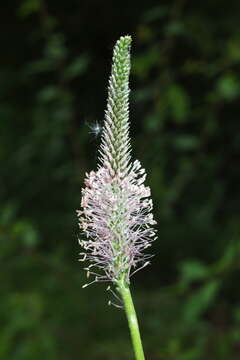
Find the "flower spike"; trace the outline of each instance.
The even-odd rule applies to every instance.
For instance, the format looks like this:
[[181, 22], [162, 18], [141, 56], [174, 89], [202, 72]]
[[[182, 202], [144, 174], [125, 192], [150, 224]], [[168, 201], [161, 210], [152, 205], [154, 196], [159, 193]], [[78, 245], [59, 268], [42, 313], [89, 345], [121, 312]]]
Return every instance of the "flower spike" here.
[[92, 282], [110, 281], [116, 284], [120, 282], [129, 284], [131, 275], [149, 264], [148, 258], [152, 256], [144, 254], [144, 250], [150, 246], [152, 241], [156, 238], [152, 225], [156, 224], [151, 213], [152, 209], [152, 201], [150, 197], [150, 189], [144, 185], [146, 175], [138, 160], [131, 162], [131, 152], [129, 132], [129, 92], [130, 52], [131, 36], [124, 36], [119, 39], [114, 48], [112, 69], [109, 81], [107, 107], [103, 127], [99, 152], [99, 162], [97, 172], [92, 171], [86, 176], [85, 187], [82, 191], [81, 208], [78, 212], [80, 228], [87, 238], [80, 241], [80, 245], [84, 249], [83, 260], [88, 260], [91, 265], [86, 268], [88, 276], [92, 274], [95, 278]]

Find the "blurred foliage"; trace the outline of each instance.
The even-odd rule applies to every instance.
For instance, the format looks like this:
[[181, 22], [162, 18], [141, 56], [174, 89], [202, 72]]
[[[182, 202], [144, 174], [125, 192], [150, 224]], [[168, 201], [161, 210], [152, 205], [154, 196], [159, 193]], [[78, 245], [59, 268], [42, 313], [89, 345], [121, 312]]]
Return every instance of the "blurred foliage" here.
[[0, 159], [1, 163], [0, 188], [1, 213], [0, 218], [1, 299], [0, 312], [0, 358], [5, 360], [72, 359], [131, 359], [132, 353], [124, 313], [106, 305], [109, 296], [102, 285], [81, 289], [86, 277], [78, 263], [77, 222], [75, 212], [80, 202], [80, 190], [85, 173], [96, 166], [97, 146], [99, 142], [90, 133], [91, 124], [103, 118], [107, 89], [107, 80], [110, 69], [112, 47], [118, 36], [129, 33], [133, 36], [133, 48], [131, 86], [131, 129], [133, 153], [146, 167], [155, 205], [155, 216], [159, 221], [159, 239], [154, 245], [152, 266], [137, 275], [134, 280], [134, 290], [147, 357], [152, 360], [234, 360], [239, 358], [240, 344], [240, 248], [239, 181], [240, 128], [238, 118], [240, 99], [240, 41], [239, 18], [240, 4], [233, 0], [196, 3], [183, 0], [168, 1], [126, 2], [70, 1], [23, 0], [7, 2], [1, 10], [1, 33], [2, 55], [0, 61], [0, 87], [1, 91], [0, 114]]

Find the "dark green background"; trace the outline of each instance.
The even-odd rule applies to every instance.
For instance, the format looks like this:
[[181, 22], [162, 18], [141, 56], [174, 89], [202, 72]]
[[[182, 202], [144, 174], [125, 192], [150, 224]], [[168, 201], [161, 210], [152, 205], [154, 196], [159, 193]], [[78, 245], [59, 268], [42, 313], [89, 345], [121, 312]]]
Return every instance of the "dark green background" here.
[[151, 186], [155, 217], [158, 221], [159, 237], [151, 250], [155, 255], [151, 266], [136, 274], [132, 281], [134, 297], [140, 320], [147, 360], [239, 360], [240, 346], [240, 240], [239, 191], [240, 177], [239, 157], [240, 151], [240, 29], [239, 25], [240, 3], [235, 0], [183, 1], [137, 1], [25, 0], [2, 2], [0, 17], [0, 38], [1, 46], [0, 69], [0, 202], [0, 257], [1, 261], [0, 284], [0, 360], [113, 360], [127, 360], [133, 358], [124, 312], [106, 305], [109, 298], [105, 285], [95, 285], [86, 289], [81, 288], [86, 280], [81, 264], [77, 261], [80, 250], [77, 240], [78, 228], [75, 210], [80, 206], [81, 189], [86, 171], [96, 168], [98, 139], [91, 132], [91, 125], [103, 119], [107, 93], [107, 82], [110, 70], [113, 44], [122, 35], [129, 34], [133, 36], [131, 86], [131, 132], [134, 157], [140, 159], [148, 174], [147, 184]]

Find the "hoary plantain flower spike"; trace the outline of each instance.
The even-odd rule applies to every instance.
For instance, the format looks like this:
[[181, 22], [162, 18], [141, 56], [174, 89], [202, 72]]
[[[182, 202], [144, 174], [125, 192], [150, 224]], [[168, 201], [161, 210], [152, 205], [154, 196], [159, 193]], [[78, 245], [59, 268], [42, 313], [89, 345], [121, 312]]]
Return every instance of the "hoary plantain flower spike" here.
[[150, 197], [150, 189], [144, 185], [146, 175], [138, 160], [132, 162], [130, 153], [129, 122], [129, 92], [130, 52], [131, 36], [124, 36], [119, 39], [114, 47], [112, 69], [109, 81], [107, 107], [103, 128], [99, 153], [99, 163], [97, 172], [92, 171], [86, 175], [85, 186], [82, 192], [81, 210], [78, 211], [80, 229], [86, 235], [86, 239], [79, 242], [84, 251], [79, 254], [83, 257], [79, 261], [88, 261], [87, 276], [94, 275], [94, 280], [84, 286], [99, 281], [110, 281], [117, 284], [121, 282], [129, 285], [131, 275], [148, 264], [151, 256], [144, 253], [145, 249], [151, 246], [151, 242], [156, 238], [153, 226], [156, 222], [152, 218], [152, 201]]

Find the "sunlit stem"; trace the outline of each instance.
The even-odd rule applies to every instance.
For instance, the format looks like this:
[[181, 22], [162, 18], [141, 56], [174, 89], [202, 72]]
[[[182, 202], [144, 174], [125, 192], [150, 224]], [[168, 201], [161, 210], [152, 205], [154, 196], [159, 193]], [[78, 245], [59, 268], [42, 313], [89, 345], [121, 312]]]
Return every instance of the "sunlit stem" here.
[[124, 282], [119, 282], [118, 285], [118, 290], [121, 295], [123, 301], [124, 307], [126, 314], [130, 331], [135, 357], [136, 360], [145, 360], [145, 359], [141, 338], [138, 323], [137, 317], [132, 299], [131, 293], [129, 288], [130, 287], [123, 283]]

